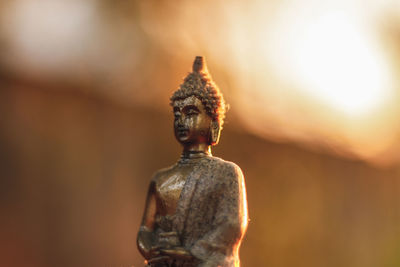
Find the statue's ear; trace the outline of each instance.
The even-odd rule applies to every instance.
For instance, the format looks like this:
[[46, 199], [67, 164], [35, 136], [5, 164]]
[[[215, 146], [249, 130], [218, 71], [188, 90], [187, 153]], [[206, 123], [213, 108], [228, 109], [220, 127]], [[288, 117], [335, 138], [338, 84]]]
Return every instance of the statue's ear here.
[[221, 130], [220, 126], [218, 121], [213, 120], [211, 121], [210, 134], [210, 145], [214, 145], [218, 144]]

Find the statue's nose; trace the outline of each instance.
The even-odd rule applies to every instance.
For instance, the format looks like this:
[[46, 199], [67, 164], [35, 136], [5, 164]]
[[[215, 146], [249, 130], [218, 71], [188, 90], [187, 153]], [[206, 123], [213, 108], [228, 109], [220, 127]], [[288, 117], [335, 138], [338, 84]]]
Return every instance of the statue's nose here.
[[177, 121], [178, 128], [179, 127], [183, 127], [184, 125], [184, 116], [183, 115], [179, 116], [179, 117]]

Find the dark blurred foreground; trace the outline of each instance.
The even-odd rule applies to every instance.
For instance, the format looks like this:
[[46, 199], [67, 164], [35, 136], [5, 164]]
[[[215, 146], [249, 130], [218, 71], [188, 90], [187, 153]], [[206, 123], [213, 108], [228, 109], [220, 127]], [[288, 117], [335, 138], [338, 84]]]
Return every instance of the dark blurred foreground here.
[[[84, 90], [50, 90], [11, 80], [0, 79], [0, 203], [1, 207], [0, 234], [0, 265], [9, 267], [20, 266], [143, 266], [142, 259], [136, 248], [135, 240], [143, 209], [147, 187], [152, 174], [157, 169], [173, 164], [179, 156], [180, 148], [173, 138], [171, 115], [145, 108], [126, 106], [84, 93]], [[236, 162], [242, 169], [246, 178], [251, 222], [241, 250], [242, 266], [250, 266], [359, 267], [400, 266], [400, 174], [397, 166], [386, 170], [373, 168], [362, 162], [352, 161], [312, 152], [293, 145], [271, 143], [237, 129], [235, 120], [228, 115], [220, 145], [214, 149], [214, 155]]]

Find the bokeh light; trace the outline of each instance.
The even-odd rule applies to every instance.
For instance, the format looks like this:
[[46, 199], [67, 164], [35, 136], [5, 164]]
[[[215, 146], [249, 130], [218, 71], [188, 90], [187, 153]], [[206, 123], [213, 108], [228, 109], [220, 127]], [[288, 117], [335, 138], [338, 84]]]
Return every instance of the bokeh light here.
[[388, 60], [384, 57], [383, 48], [378, 46], [377, 41], [369, 31], [368, 25], [358, 25], [355, 17], [349, 14], [331, 12], [323, 14], [318, 14], [304, 18], [298, 16], [275, 30], [275, 36], [269, 36], [272, 42], [279, 42], [274, 46], [281, 48], [277, 51], [269, 51], [283, 78], [292, 79], [295, 84], [307, 94], [330, 106], [338, 112], [343, 112], [350, 116], [365, 113], [369, 113], [384, 106], [393, 95], [392, 88], [394, 84], [391, 74]]

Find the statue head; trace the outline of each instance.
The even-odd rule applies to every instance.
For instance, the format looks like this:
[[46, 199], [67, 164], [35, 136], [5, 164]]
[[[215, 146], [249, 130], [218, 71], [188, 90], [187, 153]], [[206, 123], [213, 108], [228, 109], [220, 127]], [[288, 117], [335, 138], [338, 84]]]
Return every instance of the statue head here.
[[212, 80], [207, 69], [204, 58], [197, 56], [193, 64], [193, 71], [187, 75], [179, 89], [175, 91], [170, 99], [174, 112], [175, 119], [174, 122], [175, 135], [178, 141], [183, 144], [190, 143], [203, 142], [209, 145], [214, 145], [218, 143], [226, 111], [224, 99], [219, 89]]

